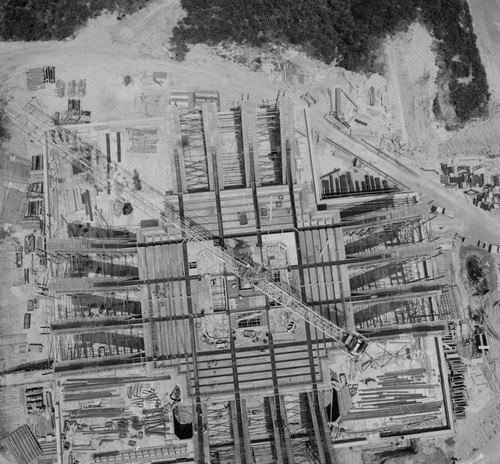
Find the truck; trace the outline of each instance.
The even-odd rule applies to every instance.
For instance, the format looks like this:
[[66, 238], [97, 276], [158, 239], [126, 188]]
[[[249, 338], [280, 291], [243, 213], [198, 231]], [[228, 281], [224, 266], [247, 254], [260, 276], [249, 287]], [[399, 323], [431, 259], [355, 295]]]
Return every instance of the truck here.
[[441, 214], [450, 218], [453, 219], [455, 214], [454, 212], [446, 209], [439, 206], [434, 205], [431, 207], [431, 211], [432, 213]]

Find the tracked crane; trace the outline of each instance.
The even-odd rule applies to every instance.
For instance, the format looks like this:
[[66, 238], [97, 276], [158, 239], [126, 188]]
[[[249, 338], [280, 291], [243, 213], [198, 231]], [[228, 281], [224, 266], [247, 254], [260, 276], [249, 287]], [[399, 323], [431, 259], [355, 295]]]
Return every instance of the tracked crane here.
[[[114, 165], [114, 179], [110, 178], [108, 157], [93, 145], [91, 157], [83, 157], [68, 147], [70, 143], [81, 147], [90, 146], [75, 133], [61, 127], [46, 127], [47, 115], [42, 115], [44, 120], [36, 123], [21, 114], [6, 108], [0, 109], [12, 123], [29, 136], [50, 148], [59, 156], [87, 174], [88, 180], [101, 189], [111, 191], [120, 196], [126, 196], [128, 201], [151, 217], [161, 219], [168, 227], [175, 228], [185, 240], [198, 244], [201, 248], [223, 263], [227, 271], [246, 281], [273, 301], [313, 326], [342, 345], [345, 351], [352, 356], [357, 357], [365, 351], [368, 345], [367, 338], [354, 331], [347, 331], [337, 326], [304, 303], [299, 295], [288, 285], [275, 282], [263, 266], [248, 257], [242, 258], [235, 255], [231, 249], [219, 246], [213, 234], [192, 220], [183, 216], [168, 200], [167, 196], [141, 179], [141, 189], [133, 188], [135, 174], [120, 166]], [[174, 160], [177, 166], [179, 162], [178, 153], [174, 149]], [[118, 190], [114, 184], [117, 178], [121, 186]]]

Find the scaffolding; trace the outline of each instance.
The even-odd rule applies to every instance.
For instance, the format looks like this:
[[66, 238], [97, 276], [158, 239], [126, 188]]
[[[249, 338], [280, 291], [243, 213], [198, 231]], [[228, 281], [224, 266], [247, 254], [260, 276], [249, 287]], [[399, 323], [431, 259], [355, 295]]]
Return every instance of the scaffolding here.
[[209, 191], [209, 179], [204, 126], [204, 119], [201, 111], [193, 111], [180, 116], [180, 128], [184, 161], [187, 192]]
[[219, 181], [220, 185], [227, 189], [232, 188], [243, 188], [247, 186], [249, 181], [249, 175], [246, 170], [245, 166], [246, 158], [244, 153], [242, 127], [242, 117], [240, 108], [235, 108], [230, 111], [218, 113], [218, 119], [220, 139], [220, 150], [218, 159], [219, 171]]
[[399, 212], [391, 213], [387, 216], [371, 216], [384, 223], [365, 228], [366, 222], [355, 227], [352, 223], [343, 229], [344, 233], [346, 256], [352, 260], [349, 266], [349, 280], [356, 327], [361, 330], [373, 330], [379, 327], [383, 327], [434, 322], [446, 319], [452, 316], [450, 297], [454, 294], [448, 289], [448, 273], [439, 268], [438, 263], [442, 263], [441, 253], [436, 244], [429, 240], [432, 236], [429, 223], [426, 219], [425, 206], [414, 208], [406, 207]]
[[61, 363], [93, 360], [109, 362], [118, 358], [122, 363], [122, 357], [144, 355], [144, 341], [141, 317], [141, 307], [137, 285], [130, 285], [130, 281], [138, 278], [137, 257], [135, 242], [125, 239], [107, 239], [68, 238], [48, 240], [46, 250], [51, 276], [49, 286], [56, 295], [52, 300], [51, 329], [53, 343], [52, 350], [56, 368], [61, 368]]
[[127, 253], [111, 252], [101, 253], [97, 252], [85, 254], [81, 253], [51, 253], [50, 256], [55, 258], [55, 262], [51, 269], [51, 276], [55, 278], [70, 278], [91, 276], [95, 278], [113, 276], [132, 280], [138, 277], [138, 271], [136, 257], [134, 253]]
[[118, 330], [106, 331], [90, 328], [80, 327], [80, 332], [71, 334], [63, 333], [58, 333], [58, 329], [53, 330], [53, 335], [56, 336], [54, 359], [56, 363], [75, 360], [85, 360], [92, 359], [97, 360], [115, 356], [132, 355], [144, 355], [144, 341], [141, 328], [136, 327]]
[[53, 317], [54, 321], [62, 321], [88, 317], [111, 316], [118, 316], [135, 317], [141, 315], [141, 305], [138, 292], [127, 291], [123, 292], [109, 290], [105, 292], [95, 293], [62, 294], [56, 299], [52, 299], [53, 313]]
[[[284, 150], [283, 142], [280, 138], [280, 130], [283, 125], [290, 124], [289, 115], [279, 111], [273, 107], [259, 107], [256, 113], [256, 132], [255, 137], [257, 142], [255, 146], [255, 163], [258, 169], [260, 185], [279, 185], [283, 183], [283, 158], [282, 154]], [[285, 133], [289, 137], [290, 129]], [[279, 117], [284, 117], [285, 120], [281, 121]]]

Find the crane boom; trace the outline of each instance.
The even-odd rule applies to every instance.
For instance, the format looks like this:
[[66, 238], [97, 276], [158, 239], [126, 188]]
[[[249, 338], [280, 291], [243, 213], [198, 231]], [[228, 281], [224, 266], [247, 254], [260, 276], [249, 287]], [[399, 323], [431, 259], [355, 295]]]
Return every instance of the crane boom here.
[[[191, 219], [182, 216], [179, 211], [168, 201], [168, 197], [148, 183], [141, 180], [141, 189], [127, 187], [133, 184], [134, 174], [121, 166], [114, 164], [114, 180], [122, 184], [122, 191], [117, 190], [104, 167], [108, 164], [107, 158], [97, 147], [93, 146], [94, 167], [91, 160], [68, 148], [69, 143], [84, 147], [90, 144], [81, 139], [77, 134], [61, 127], [50, 127], [44, 128], [18, 113], [6, 108], [0, 109], [20, 130], [51, 148], [61, 157], [87, 174], [88, 180], [101, 189], [107, 188], [121, 196], [125, 194], [134, 205], [147, 214], [161, 219], [179, 232], [184, 239], [195, 243], [225, 264], [227, 271], [246, 281], [269, 298], [344, 346], [347, 352], [355, 356], [364, 352], [368, 344], [366, 338], [354, 331], [349, 332], [337, 326], [304, 303], [299, 294], [286, 284], [274, 282], [264, 267], [250, 258], [238, 258], [228, 248], [220, 247], [212, 233]], [[178, 156], [174, 153], [176, 160]]]

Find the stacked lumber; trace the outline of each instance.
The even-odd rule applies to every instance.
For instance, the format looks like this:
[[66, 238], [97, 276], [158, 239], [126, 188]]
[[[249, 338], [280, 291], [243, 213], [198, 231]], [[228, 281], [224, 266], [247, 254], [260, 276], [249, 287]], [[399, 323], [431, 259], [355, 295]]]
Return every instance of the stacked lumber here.
[[44, 189], [44, 185], [43, 181], [39, 182], [33, 182], [28, 185], [27, 192], [27, 197], [30, 198], [41, 198], [43, 197]]
[[43, 170], [43, 156], [39, 154], [40, 155], [36, 155], [32, 156], [31, 171], [36, 171]]
[[73, 213], [84, 209], [84, 203], [82, 199], [82, 195], [84, 191], [81, 189], [70, 189], [66, 190], [60, 190], [60, 200], [63, 206], [66, 213]]
[[33, 91], [45, 88], [44, 81], [44, 75], [43, 68], [33, 68], [26, 71], [28, 90]]
[[63, 80], [59, 79], [58, 79], [56, 83], [56, 95], [61, 98], [62, 98], [65, 96], [66, 88], [66, 84]]
[[43, 72], [44, 82], [47, 83], [55, 83], [55, 67], [53, 66], [47, 66], [43, 68]]
[[86, 93], [86, 79], [82, 79], [78, 81], [77, 88], [77, 94], [78, 98], [82, 98], [85, 97]]
[[61, 121], [59, 121], [59, 125], [67, 125], [65, 124], [76, 122], [71, 120], [78, 115], [78, 111], [74, 110], [76, 109], [72, 109], [68, 111], [67, 111], [63, 117]]
[[78, 99], [68, 99], [68, 112], [72, 110], [76, 110], [78, 114], [80, 111], [80, 100]]
[[29, 200], [27, 204], [27, 208], [25, 216], [38, 216], [42, 214], [44, 209], [43, 206], [43, 200]]
[[343, 420], [359, 420], [383, 417], [438, 413], [443, 404], [433, 394], [435, 389], [439, 388], [440, 384], [428, 384], [426, 380], [426, 372], [424, 368], [417, 368], [398, 371], [388, 372], [377, 377], [377, 384], [371, 388], [363, 388], [358, 391], [359, 398], [355, 407], [351, 408], [347, 413], [342, 415]]
[[76, 87], [77, 85], [76, 80], [72, 80], [68, 82], [67, 87], [67, 94], [69, 98], [74, 98], [76, 95]]

